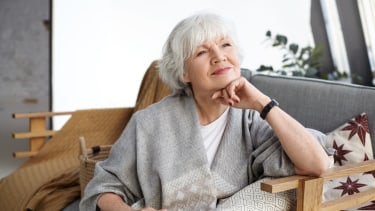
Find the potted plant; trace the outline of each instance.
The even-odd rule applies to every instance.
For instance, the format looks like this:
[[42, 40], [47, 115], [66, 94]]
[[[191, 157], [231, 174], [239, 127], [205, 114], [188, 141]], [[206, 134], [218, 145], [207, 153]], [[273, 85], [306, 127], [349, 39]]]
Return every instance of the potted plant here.
[[329, 80], [338, 80], [342, 78], [346, 78], [349, 76], [345, 73], [342, 73], [336, 70], [328, 73], [324, 73], [320, 71], [321, 60], [323, 56], [322, 49], [320, 45], [313, 47], [310, 46], [302, 47], [295, 43], [288, 44], [288, 40], [287, 36], [280, 34], [272, 35], [271, 31], [268, 30], [266, 33], [266, 41], [270, 43], [272, 47], [277, 48], [283, 52], [282, 57], [282, 69], [276, 70], [270, 65], [260, 65], [257, 71], [292, 76], [300, 76], [307, 77], [324, 79]]

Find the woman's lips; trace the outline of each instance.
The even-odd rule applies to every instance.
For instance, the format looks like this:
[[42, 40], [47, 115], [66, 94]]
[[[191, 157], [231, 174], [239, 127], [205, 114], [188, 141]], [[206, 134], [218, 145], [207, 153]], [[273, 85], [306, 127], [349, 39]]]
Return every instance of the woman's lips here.
[[214, 71], [212, 75], [217, 75], [226, 73], [231, 70], [231, 67], [224, 67], [226, 68], [221, 68]]

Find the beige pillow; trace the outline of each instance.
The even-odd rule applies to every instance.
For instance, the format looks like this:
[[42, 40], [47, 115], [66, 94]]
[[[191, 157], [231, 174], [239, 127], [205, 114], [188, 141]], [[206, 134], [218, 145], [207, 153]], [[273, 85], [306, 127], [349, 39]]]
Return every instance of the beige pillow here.
[[278, 193], [270, 193], [260, 190], [260, 183], [263, 181], [270, 179], [271, 178], [264, 178], [247, 186], [232, 196], [224, 200], [220, 201], [216, 211], [288, 211], [295, 210], [296, 200], [295, 190], [286, 191]]
[[[356, 163], [367, 160], [373, 159], [372, 143], [368, 125], [368, 119], [366, 113], [358, 115], [347, 121], [347, 122], [331, 132], [327, 134], [328, 140], [328, 147], [333, 147], [336, 151], [334, 158], [334, 166], [340, 166], [352, 163]], [[340, 178], [329, 181], [324, 184], [323, 193], [323, 201], [326, 201], [338, 198], [343, 196], [355, 194], [375, 187], [375, 171], [371, 172], [368, 172], [364, 174], [358, 174]], [[348, 210], [375, 210], [375, 201], [368, 203]]]

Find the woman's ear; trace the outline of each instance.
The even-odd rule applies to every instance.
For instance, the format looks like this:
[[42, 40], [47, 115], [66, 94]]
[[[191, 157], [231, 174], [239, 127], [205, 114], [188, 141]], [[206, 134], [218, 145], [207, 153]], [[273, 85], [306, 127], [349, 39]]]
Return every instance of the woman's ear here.
[[185, 70], [182, 76], [182, 80], [184, 83], [188, 83], [191, 82], [188, 74]]

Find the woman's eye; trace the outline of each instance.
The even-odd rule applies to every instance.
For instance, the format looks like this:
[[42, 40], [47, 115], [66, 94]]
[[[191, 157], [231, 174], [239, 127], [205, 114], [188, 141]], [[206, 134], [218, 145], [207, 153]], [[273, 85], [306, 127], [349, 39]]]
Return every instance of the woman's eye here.
[[206, 53], [206, 51], [204, 50], [200, 51], [197, 53], [197, 55], [198, 57]]
[[231, 43], [225, 43], [221, 46], [225, 47], [229, 47], [232, 46]]

